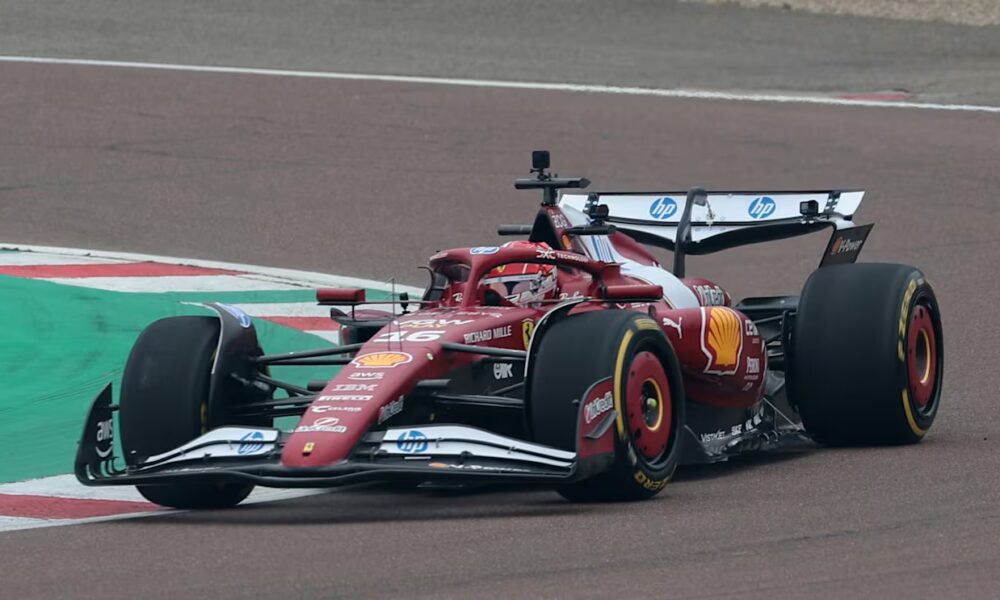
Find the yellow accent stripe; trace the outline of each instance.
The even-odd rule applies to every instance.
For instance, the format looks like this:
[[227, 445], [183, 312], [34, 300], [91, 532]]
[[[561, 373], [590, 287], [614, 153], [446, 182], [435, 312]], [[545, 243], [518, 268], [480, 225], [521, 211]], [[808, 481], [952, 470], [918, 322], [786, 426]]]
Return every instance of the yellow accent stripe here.
[[911, 407], [907, 389], [902, 389], [902, 397], [903, 405], [907, 421], [913, 433], [918, 437], [923, 437], [927, 431], [918, 426], [914, 418]]
[[628, 344], [633, 336], [633, 332], [630, 328], [625, 333], [621, 341], [616, 361], [613, 395], [615, 408], [617, 415], [616, 420], [619, 439], [625, 439], [624, 411], [622, 408], [622, 396], [625, 394], [621, 387], [623, 378], [623, 365]]
[[637, 329], [642, 330], [648, 329], [649, 330], [656, 330], [660, 329], [656, 322], [650, 319], [642, 318], [644, 319], [638, 319], [634, 322]]
[[926, 384], [929, 379], [931, 370], [932, 360], [930, 342], [927, 332], [922, 329], [920, 335], [924, 345], [924, 351], [926, 358], [925, 368], [920, 380], [920, 384]]

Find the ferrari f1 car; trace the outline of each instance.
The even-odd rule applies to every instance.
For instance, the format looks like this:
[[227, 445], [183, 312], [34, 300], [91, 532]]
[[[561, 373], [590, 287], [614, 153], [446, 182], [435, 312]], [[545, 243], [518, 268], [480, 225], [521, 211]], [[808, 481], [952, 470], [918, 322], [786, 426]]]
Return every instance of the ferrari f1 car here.
[[[542, 190], [542, 205], [532, 225], [501, 225], [499, 234], [528, 237], [507, 244], [445, 250], [429, 258], [430, 283], [420, 299], [395, 294], [392, 312], [367, 309], [364, 289], [318, 289], [317, 300], [341, 326], [342, 346], [271, 355], [260, 347], [252, 319], [236, 307], [212, 302], [215, 316], [175, 316], [154, 322], [139, 335], [125, 367], [117, 406], [109, 383], [90, 408], [76, 458], [75, 475], [85, 485], [134, 485], [150, 501], [175, 508], [232, 507], [256, 486], [317, 488], [376, 481], [452, 484], [503, 483], [549, 485], [570, 500], [637, 500], [660, 493], [680, 464], [706, 463], [808, 440], [831, 445], [892, 445], [919, 442], [934, 421], [941, 394], [943, 366], [942, 327], [934, 291], [919, 269], [897, 264], [854, 263], [872, 227], [851, 223], [865, 193], [853, 190], [793, 192], [579, 193], [589, 181], [551, 175], [547, 151], [534, 152], [532, 178], [516, 180], [515, 188]], [[755, 297], [736, 302], [717, 283], [685, 275], [685, 257], [827, 229], [833, 230], [820, 263], [798, 296]], [[343, 367], [330, 380], [293, 383], [272, 378], [270, 367], [281, 365], [336, 365]], [[672, 269], [663, 268], [647, 245], [672, 251]], [[275, 427], [276, 417], [298, 417], [294, 427]], [[116, 458], [115, 429], [119, 430], [121, 459]]]

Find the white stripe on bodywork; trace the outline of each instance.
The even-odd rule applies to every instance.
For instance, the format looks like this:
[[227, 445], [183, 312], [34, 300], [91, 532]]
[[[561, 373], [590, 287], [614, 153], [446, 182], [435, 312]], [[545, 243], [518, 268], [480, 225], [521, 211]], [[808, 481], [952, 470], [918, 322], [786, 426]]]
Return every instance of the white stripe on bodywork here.
[[[158, 465], [180, 461], [216, 457], [225, 457], [229, 458], [261, 456], [271, 451], [278, 437], [278, 431], [274, 429], [229, 427], [221, 427], [200, 436], [176, 448], [160, 454], [150, 456], [141, 466]], [[258, 439], [244, 441], [243, 437], [247, 437], [253, 434], [259, 434]]]
[[[695, 308], [701, 305], [694, 293], [678, 278], [661, 267], [642, 264], [630, 259], [618, 252], [607, 236], [582, 236], [583, 245], [589, 255], [593, 258], [607, 262], [614, 262], [620, 264], [622, 274], [639, 279], [653, 285], [659, 285], [662, 289], [665, 300], [674, 308]], [[589, 219], [581, 210], [586, 203], [573, 205], [560, 200], [560, 208], [572, 225], [582, 225], [589, 224]]]
[[438, 441], [432, 440], [425, 451], [419, 452], [407, 452], [400, 450], [395, 442], [385, 442], [380, 445], [379, 452], [384, 454], [404, 457], [419, 456], [430, 458], [450, 456], [457, 457], [467, 457], [472, 460], [480, 458], [498, 459], [540, 464], [562, 468], [569, 468], [572, 462], [552, 459], [520, 451], [515, 448], [505, 449], [473, 441]]
[[[461, 456], [467, 453], [472, 457], [492, 458], [536, 463], [559, 467], [568, 468], [576, 457], [575, 453], [503, 436], [473, 427], [449, 425], [390, 429], [385, 432], [379, 451], [390, 455], [427, 457], [436, 456]], [[422, 451], [404, 450], [403, 446], [418, 446], [425, 443], [426, 447]], [[415, 434], [422, 436], [416, 439], [406, 436]]]
[[676, 276], [660, 267], [650, 266], [627, 260], [621, 267], [621, 274], [639, 279], [653, 285], [661, 286], [666, 301], [675, 309], [700, 307], [700, 303], [693, 291], [689, 288]]

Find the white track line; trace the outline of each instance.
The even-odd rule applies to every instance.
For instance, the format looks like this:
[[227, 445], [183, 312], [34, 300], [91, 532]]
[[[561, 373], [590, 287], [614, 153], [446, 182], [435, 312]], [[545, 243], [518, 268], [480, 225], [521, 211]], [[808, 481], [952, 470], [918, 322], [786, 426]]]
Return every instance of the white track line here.
[[90, 487], [84, 486], [77, 481], [74, 475], [59, 475], [10, 483], [0, 484], [0, 494], [15, 494], [93, 500], [115, 500], [141, 502], [145, 500], [133, 486], [112, 486]]
[[239, 303], [233, 304], [252, 317], [330, 317], [330, 307], [318, 305], [314, 302], [299, 302], [295, 303]]
[[18, 517], [0, 517], [0, 532], [6, 532], [22, 530], [74, 525], [140, 518], [174, 513], [177, 511], [157, 510], [149, 512], [129, 513], [117, 515], [71, 519], [38, 519]]
[[[100, 486], [90, 487], [80, 484], [73, 475], [58, 475], [22, 481], [0, 484], [0, 494], [28, 495], [88, 500], [101, 500], [147, 502], [133, 486]], [[319, 490], [311, 489], [286, 489], [257, 487], [245, 502], [250, 503], [287, 499], [316, 494]]]
[[[0, 533], [29, 529], [56, 527], [153, 517], [182, 513], [191, 511], [156, 508], [146, 512], [125, 513], [117, 515], [68, 519], [40, 519], [20, 517], [10, 517], [0, 516]], [[287, 500], [331, 492], [326, 489], [296, 489], [278, 490], [267, 488], [256, 488], [246, 500], [242, 502], [239, 506]], [[229, 510], [240, 510], [238, 507]]]
[[228, 275], [204, 275], [202, 276], [101, 277], [39, 278], [41, 280], [63, 285], [98, 289], [117, 292], [134, 293], [198, 292], [234, 292], [288, 290], [301, 290], [304, 286], [266, 281], [244, 277]]
[[83, 256], [57, 255], [33, 252], [0, 252], [0, 266], [36, 266], [61, 265], [117, 264], [123, 261]]
[[52, 520], [17, 517], [0, 516], [0, 532], [12, 531], [51, 526]]
[[310, 334], [323, 339], [334, 345], [338, 345], [341, 343], [340, 330], [305, 330], [304, 333]]
[[[133, 486], [100, 486], [90, 487], [80, 484], [73, 475], [59, 475], [10, 483], [0, 484], [0, 494], [12, 494], [66, 498], [88, 500], [109, 500], [142, 502], [147, 502]], [[253, 503], [295, 498], [320, 493], [316, 489], [282, 489], [258, 487], [244, 503]]]
[[527, 82], [480, 79], [390, 75], [260, 68], [193, 65], [163, 63], [15, 56], [0, 56], [0, 62], [70, 65], [162, 70], [211, 73], [261, 75], [270, 76], [421, 84], [489, 88], [560, 91], [660, 97], [683, 99], [721, 100], [748, 102], [799, 103], [854, 107], [903, 108], [913, 109], [994, 113], [1000, 114], [1000, 106], [992, 106], [851, 99], [792, 94], [736, 93], [689, 89], [632, 87], [586, 84]]
[[[131, 486], [108, 486], [93, 488], [82, 486], [70, 475], [58, 476], [3, 485], [2, 492], [55, 497], [95, 500], [146, 500]], [[166, 515], [185, 511], [172, 510], [159, 507], [153, 507], [145, 511], [93, 517], [54, 519], [19, 517], [0, 515], [0, 533], [19, 530], [72, 525]], [[241, 505], [264, 503], [287, 500], [325, 493], [331, 491], [326, 489], [278, 489], [257, 487]]]

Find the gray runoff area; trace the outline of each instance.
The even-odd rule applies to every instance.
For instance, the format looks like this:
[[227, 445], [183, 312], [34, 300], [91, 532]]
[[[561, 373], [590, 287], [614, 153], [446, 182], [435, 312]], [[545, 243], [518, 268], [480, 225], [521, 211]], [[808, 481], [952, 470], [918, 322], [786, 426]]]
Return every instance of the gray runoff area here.
[[993, 0], [681, 0], [685, 2], [698, 2], [708, 4], [728, 4], [746, 7], [774, 7], [790, 10], [809, 12], [818, 14], [847, 15], [905, 20], [915, 20], [981, 26], [1000, 25], [1000, 4]]
[[[981, 15], [996, 15], [995, 0], [794, 0], [783, 2], [795, 10], [772, 7], [749, 9], [735, 4], [714, 2], [571, 0], [480, 2], [469, 0], [381, 0], [377, 2], [309, 0], [182, 0], [166, 3], [155, 0], [91, 0], [83, 10], [75, 1], [0, 0], [0, 54], [355, 72], [725, 90], [849, 93], [907, 91], [929, 102], [1000, 104], [1000, 25]], [[979, 27], [907, 19], [924, 16], [946, 18], [948, 14], [972, 15], [993, 25]], [[849, 14], [867, 10], [905, 19], [859, 18]], [[845, 12], [838, 17], [808, 10]]]
[[[550, 491], [504, 489], [450, 494], [377, 487], [218, 511], [12, 532], [0, 535], [0, 598], [320, 598], [728, 598], [791, 599], [995, 597], [1000, 578], [1000, 425], [994, 376], [1000, 338], [997, 144], [1000, 120], [995, 114], [694, 100], [27, 64], [0, 63], [0, 240], [222, 260], [425, 283], [416, 266], [439, 248], [495, 244], [494, 225], [530, 221], [538, 198], [513, 191], [510, 180], [527, 174], [530, 149], [549, 148], [559, 174], [588, 176], [596, 189], [867, 188], [857, 222], [875, 224], [860, 260], [917, 264], [929, 276], [942, 306], [946, 365], [941, 413], [923, 444], [898, 448], [823, 448], [682, 471], [654, 501], [624, 505], [567, 504]], [[864, 91], [903, 87], [926, 99], [998, 105], [998, 28], [810, 14], [794, 10], [666, 2], [231, 1], [0, 2], [0, 53], [180, 63], [721, 89]], [[827, 241], [812, 236], [691, 259], [688, 272], [721, 283], [734, 296], [798, 293]]]

